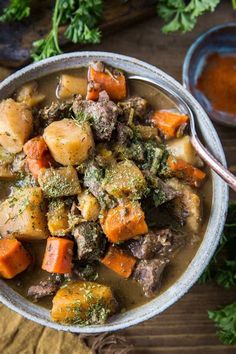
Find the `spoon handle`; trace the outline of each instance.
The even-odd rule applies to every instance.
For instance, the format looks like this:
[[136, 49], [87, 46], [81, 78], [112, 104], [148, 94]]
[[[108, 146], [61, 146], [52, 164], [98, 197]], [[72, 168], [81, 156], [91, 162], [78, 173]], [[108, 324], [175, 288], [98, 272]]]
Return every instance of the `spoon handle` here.
[[210, 153], [202, 144], [196, 135], [195, 136], [191, 136], [191, 140], [192, 144], [199, 155], [206, 163], [209, 166], [230, 186], [235, 192], [236, 190], [236, 176], [234, 175], [228, 170]]

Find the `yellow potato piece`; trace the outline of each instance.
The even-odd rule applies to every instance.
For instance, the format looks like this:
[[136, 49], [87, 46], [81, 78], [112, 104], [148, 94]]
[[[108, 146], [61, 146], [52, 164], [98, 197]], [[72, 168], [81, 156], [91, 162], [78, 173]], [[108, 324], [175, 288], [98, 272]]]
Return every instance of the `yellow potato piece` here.
[[51, 168], [42, 168], [39, 173], [38, 180], [40, 186], [47, 197], [58, 198], [56, 197], [70, 196], [79, 194], [81, 191], [80, 183], [78, 177], [77, 172], [75, 168], [71, 166], [63, 167], [57, 169]]
[[49, 210], [47, 214], [48, 222], [48, 227], [51, 234], [51, 235], [56, 236], [63, 236], [69, 233], [70, 229], [69, 224], [69, 209], [66, 205], [64, 201], [56, 199], [57, 200], [53, 201], [49, 204]]
[[9, 152], [13, 153], [17, 153], [21, 151], [25, 142], [27, 141], [32, 130], [32, 115], [30, 110], [24, 103], [20, 103], [16, 102], [12, 99], [5, 99], [0, 104], [0, 144]]
[[60, 78], [56, 93], [58, 98], [61, 99], [67, 99], [72, 97], [77, 94], [81, 94], [84, 98], [86, 96], [87, 90], [87, 79], [71, 75], [65, 74], [61, 74]]
[[0, 215], [0, 232], [3, 237], [13, 234], [17, 239], [22, 240], [28, 241], [41, 240], [47, 238], [49, 234], [47, 227], [47, 222], [45, 213], [43, 210], [43, 193], [39, 187], [30, 187], [19, 190], [1, 204]]
[[187, 134], [185, 136], [181, 138], [173, 139], [167, 142], [167, 150], [174, 156], [179, 159], [181, 159], [190, 164], [194, 165], [198, 167], [202, 167], [203, 163], [197, 154], [193, 147], [191, 143], [190, 138]]
[[38, 92], [38, 85], [36, 81], [32, 81], [23, 85], [17, 92], [16, 95], [16, 99], [18, 102], [22, 102], [29, 106], [29, 107], [33, 107], [37, 105], [42, 102], [45, 98], [45, 95], [41, 93]]
[[94, 146], [93, 135], [90, 126], [86, 123], [80, 124], [75, 121], [71, 119], [63, 119], [63, 120], [52, 122], [44, 131], [43, 136], [54, 159], [59, 163], [63, 165], [77, 165], [86, 160], [88, 157], [91, 150]]
[[97, 200], [92, 194], [86, 191], [84, 192], [78, 196], [79, 202], [79, 210], [80, 210], [83, 217], [86, 221], [96, 221], [99, 215], [100, 211], [100, 206]]
[[118, 163], [109, 170], [107, 170], [104, 183], [104, 186], [107, 192], [115, 197], [120, 198], [143, 192], [146, 186], [146, 182], [144, 177], [140, 169], [131, 161], [127, 160]]
[[53, 299], [53, 305], [51, 313], [52, 320], [56, 322], [71, 324], [87, 325], [104, 323], [110, 315], [114, 313], [116, 309], [116, 302], [111, 291], [110, 287], [99, 284], [98, 283], [82, 281], [68, 282], [66, 285], [60, 288]]

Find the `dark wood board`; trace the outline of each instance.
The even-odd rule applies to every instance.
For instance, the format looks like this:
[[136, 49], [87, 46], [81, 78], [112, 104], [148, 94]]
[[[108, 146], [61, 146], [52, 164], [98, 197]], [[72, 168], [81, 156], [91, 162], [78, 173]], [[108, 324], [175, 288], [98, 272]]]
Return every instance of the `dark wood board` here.
[[[50, 30], [51, 22], [51, 18], [54, 1], [43, 0], [39, 1], [32, 1], [32, 7], [31, 16], [20, 23], [0, 24], [0, 65], [17, 68], [30, 62], [30, 53], [33, 41], [44, 37]], [[100, 26], [103, 36], [113, 32], [119, 31], [129, 25], [142, 21], [155, 15], [155, 6], [153, 5], [154, 1], [136, 0], [130, 0], [127, 2], [120, 0], [105, 0], [104, 14]], [[64, 27], [60, 28], [60, 40], [62, 48], [67, 50], [74, 50], [79, 47], [69, 43], [63, 36]], [[0, 2], [0, 12], [8, 2], [4, 0]]]

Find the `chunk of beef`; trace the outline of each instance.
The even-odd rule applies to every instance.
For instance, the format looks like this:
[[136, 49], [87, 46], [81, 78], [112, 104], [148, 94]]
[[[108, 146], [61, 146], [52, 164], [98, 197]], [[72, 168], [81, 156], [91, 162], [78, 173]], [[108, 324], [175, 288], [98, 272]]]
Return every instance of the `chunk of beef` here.
[[98, 275], [97, 270], [96, 272], [96, 267], [95, 263], [83, 265], [82, 266], [80, 262], [75, 262], [73, 270], [73, 272], [79, 279], [87, 281], [94, 281], [97, 279]]
[[124, 116], [128, 119], [130, 114], [131, 109], [133, 109], [134, 115], [134, 117], [143, 118], [147, 115], [148, 111], [148, 102], [146, 99], [139, 97], [132, 97], [128, 99], [118, 103], [118, 106], [122, 108]]
[[163, 272], [165, 268], [169, 261], [168, 259], [155, 259], [151, 260], [141, 260], [138, 264], [135, 270], [133, 275], [134, 279], [138, 281], [142, 287], [145, 295], [147, 297], [151, 297], [160, 289]]
[[98, 224], [94, 222], [83, 222], [76, 227], [73, 232], [78, 248], [77, 253], [79, 260], [86, 261], [98, 260], [104, 252], [105, 246], [106, 241], [101, 232], [101, 230]]
[[48, 296], [51, 296], [55, 294], [59, 288], [60, 286], [60, 282], [56, 282], [49, 280], [45, 281], [39, 281], [41, 282], [37, 285], [30, 286], [28, 290], [28, 296], [33, 297], [37, 300], [38, 299]]
[[48, 125], [54, 121], [59, 120], [65, 118], [70, 118], [72, 114], [72, 100], [67, 100], [69, 101], [65, 101], [61, 102], [57, 101], [52, 102], [50, 106], [46, 106], [40, 110], [39, 109], [38, 116], [38, 120], [39, 120], [44, 123], [44, 127]]
[[153, 192], [155, 204], [157, 206], [181, 196], [182, 194], [183, 193], [179, 190], [173, 187], [167, 183], [162, 180], [158, 177], [147, 170], [144, 170], [143, 172], [148, 182], [152, 189], [154, 189], [154, 194]]
[[86, 117], [91, 121], [93, 131], [96, 139], [100, 141], [103, 140], [109, 141], [116, 124], [117, 118], [121, 111], [120, 110], [115, 103], [109, 100], [109, 97], [105, 91], [101, 91], [99, 95], [99, 100], [96, 102], [89, 100], [83, 100], [79, 97], [75, 101], [74, 99], [73, 108], [74, 114], [79, 117], [81, 116]]
[[136, 240], [132, 240], [129, 244], [129, 248], [131, 252], [136, 258], [141, 259], [152, 259], [156, 257], [165, 256], [167, 257], [171, 255], [179, 248], [184, 245], [184, 236], [181, 234], [173, 233], [170, 229], [166, 228], [161, 230], [151, 231], [145, 235]]
[[92, 162], [90, 163], [89, 163], [85, 171], [84, 178], [84, 183], [85, 187], [88, 187], [89, 191], [97, 198], [101, 206], [101, 208], [111, 207], [115, 206], [115, 204], [113, 200], [109, 195], [104, 189], [102, 186], [103, 172], [103, 170], [97, 166], [97, 164], [93, 162]]
[[133, 137], [133, 133], [132, 129], [125, 124], [124, 123], [118, 122], [117, 127], [117, 141], [118, 143], [123, 145], [127, 144], [132, 137]]

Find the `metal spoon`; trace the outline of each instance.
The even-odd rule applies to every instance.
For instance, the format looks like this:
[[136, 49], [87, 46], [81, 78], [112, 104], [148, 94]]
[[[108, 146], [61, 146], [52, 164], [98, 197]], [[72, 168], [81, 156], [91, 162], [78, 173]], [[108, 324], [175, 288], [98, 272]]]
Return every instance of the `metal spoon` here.
[[219, 162], [203, 145], [199, 139], [197, 135], [194, 118], [194, 114], [190, 108], [185, 102], [177, 93], [170, 89], [165, 88], [162, 83], [160, 83], [151, 79], [140, 76], [132, 75], [128, 77], [129, 80], [133, 80], [145, 82], [152, 85], [156, 87], [164, 93], [168, 97], [175, 102], [181, 112], [188, 115], [190, 123], [190, 136], [191, 142], [193, 146], [198, 154], [205, 162], [209, 166], [236, 192], [236, 177]]

